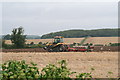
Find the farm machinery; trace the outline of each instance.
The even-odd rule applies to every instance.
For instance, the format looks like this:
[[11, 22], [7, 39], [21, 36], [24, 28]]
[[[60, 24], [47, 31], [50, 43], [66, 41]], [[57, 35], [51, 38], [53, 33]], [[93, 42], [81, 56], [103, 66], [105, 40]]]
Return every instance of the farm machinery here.
[[68, 47], [64, 42], [63, 44], [63, 37], [61, 36], [55, 36], [54, 39], [53, 43], [49, 43], [45, 45], [47, 46], [43, 48], [49, 52], [62, 52], [67, 51]]
[[94, 50], [93, 49], [93, 47], [91, 46], [74, 46], [70, 47], [70, 44], [67, 44], [63, 42], [63, 37], [61, 36], [56, 36], [55, 35], [54, 40], [52, 43], [48, 43], [47, 42], [46, 47], [43, 48], [49, 52], [71, 52], [69, 51], [77, 52], [81, 51], [82, 52], [86, 52]]

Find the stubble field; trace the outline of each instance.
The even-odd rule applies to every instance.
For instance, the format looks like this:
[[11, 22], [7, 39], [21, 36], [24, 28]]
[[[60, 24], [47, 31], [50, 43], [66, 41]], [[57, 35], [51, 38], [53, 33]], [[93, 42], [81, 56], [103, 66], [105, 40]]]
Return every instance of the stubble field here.
[[[87, 39], [85, 42], [86, 43], [101, 44], [105, 44], [114, 43], [118, 43], [118, 41], [120, 38], [120, 37], [90, 37], [88, 38]], [[32, 42], [35, 42], [33, 43], [38, 44], [40, 42], [44, 43], [49, 42], [53, 42], [53, 39], [29, 39], [27, 40], [26, 41], [27, 45], [28, 44]], [[70, 44], [76, 42], [74, 43], [79, 43], [85, 38], [64, 38], [64, 43], [66, 43]], [[8, 44], [11, 44], [11, 41], [10, 40], [6, 40], [7, 45]]]
[[[118, 52], [56, 52], [50, 52], [52, 53], [46, 52], [20, 52], [14, 53], [10, 52], [4, 53], [6, 52], [2, 52], [2, 62], [4, 63], [5, 61], [12, 60], [24, 60], [28, 63], [32, 62], [31, 61], [37, 64], [40, 70], [48, 64], [50, 64], [48, 63], [54, 64], [58, 61], [63, 59], [67, 61], [68, 65], [68, 69], [69, 68], [72, 70], [70, 71], [75, 71], [79, 73], [84, 72], [90, 72], [91, 70], [91, 68], [93, 68], [95, 69], [92, 74], [94, 78], [107, 78], [108, 76], [114, 78], [114, 77], [118, 77]], [[101, 44], [118, 43], [118, 41], [120, 38], [120, 37], [90, 37], [84, 42], [86, 43]], [[32, 40], [27, 40], [26, 44], [27, 43], [35, 42], [33, 43], [38, 44], [40, 42], [46, 43], [47, 42], [51, 42], [54, 40], [52, 39], [30, 39]], [[64, 38], [64, 43], [70, 43], [70, 44], [74, 42], [79, 43], [85, 38]], [[11, 44], [10, 40], [7, 40], [6, 42], [7, 44]], [[114, 74], [109, 74], [109, 72], [111, 72]], [[74, 75], [71, 77], [75, 77]]]
[[[68, 68], [72, 69], [71, 70], [71, 71], [75, 71], [79, 73], [84, 72], [90, 72], [92, 67], [93, 68], [95, 69], [92, 74], [94, 78], [104, 78], [109, 77], [107, 76], [114, 78], [112, 77], [117, 77], [118, 75], [118, 52], [56, 52], [58, 53], [54, 52], [49, 53], [47, 52], [41, 52], [43, 53], [37, 52], [31, 52], [33, 53], [27, 52], [12, 53], [10, 52], [6, 53], [2, 52], [2, 62], [4, 63], [5, 61], [12, 60], [24, 60], [28, 63], [32, 62], [31, 61], [37, 64], [38, 64], [38, 66], [40, 70], [48, 64], [50, 63], [55, 64], [56, 64], [57, 61], [62, 60], [66, 60], [68, 64]], [[111, 72], [114, 74], [109, 74], [109, 72]], [[70, 77], [75, 77], [74, 75]]]

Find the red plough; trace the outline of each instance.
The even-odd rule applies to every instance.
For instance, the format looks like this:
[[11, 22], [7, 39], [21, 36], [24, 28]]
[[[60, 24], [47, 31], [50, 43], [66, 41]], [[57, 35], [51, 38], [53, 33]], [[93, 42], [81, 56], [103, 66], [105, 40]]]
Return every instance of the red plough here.
[[68, 51], [79, 52], [88, 52], [93, 51], [93, 48], [95, 47], [91, 46], [74, 46], [72, 47], [68, 47]]

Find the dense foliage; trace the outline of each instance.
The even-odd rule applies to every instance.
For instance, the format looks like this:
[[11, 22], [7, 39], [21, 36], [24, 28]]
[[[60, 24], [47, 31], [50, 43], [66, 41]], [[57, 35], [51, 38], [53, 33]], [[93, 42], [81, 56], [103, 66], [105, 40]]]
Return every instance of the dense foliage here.
[[[26, 39], [41, 39], [41, 37], [37, 35], [24, 35]], [[5, 35], [2, 35], [2, 38], [0, 34], [0, 38], [6, 40], [10, 40], [11, 39], [11, 35], [9, 34]]]
[[[116, 29], [103, 29], [89, 30], [78, 30], [80, 29], [73, 30], [69, 30], [57, 32], [46, 34], [41, 36], [41, 37], [37, 35], [23, 35], [26, 36], [26, 39], [42, 39], [40, 38], [44, 39], [49, 38], [53, 38], [55, 36], [62, 36], [66, 38], [77, 38], [90, 36], [93, 37], [107, 37], [120, 36], [120, 34], [118, 34], [118, 33], [120, 29], [120, 28]], [[2, 39], [9, 40], [10, 40], [11, 36], [8, 34], [6, 35], [2, 35]]]
[[24, 33], [24, 31], [22, 27], [18, 27], [20, 28], [14, 28], [11, 35], [11, 41], [14, 45], [15, 48], [21, 48], [25, 47], [25, 36], [23, 35]]
[[63, 78], [70, 79], [70, 75], [76, 72], [70, 72], [70, 69], [67, 68], [67, 65], [65, 60], [61, 60], [63, 61], [58, 62], [59, 66], [57, 66], [53, 64], [45, 65], [47, 66], [43, 68], [42, 71], [42, 78], [46, 78], [55, 79], [57, 80], [59, 78]]
[[37, 67], [35, 66], [38, 64], [31, 63], [31, 65], [26, 64], [24, 60], [22, 61], [9, 61], [3, 64], [2, 65], [2, 74], [3, 80], [13, 79], [17, 80], [15, 79], [22, 79], [20, 80], [25, 79], [29, 79], [27, 80], [31, 79], [35, 79], [39, 77], [39, 72]]
[[1, 46], [2, 44], [1, 48], [4, 49], [13, 49], [14, 47], [14, 46], [10, 44], [6, 44], [5, 41], [6, 40], [0, 40], [0, 43], [2, 43]]
[[55, 36], [62, 36], [66, 38], [74, 38], [87, 37], [89, 36], [94, 37], [109, 37], [113, 36], [111, 37], [116, 36], [120, 36], [118, 33], [118, 32], [120, 29], [103, 29], [89, 30], [80, 30], [76, 29], [78, 30], [69, 30], [57, 32], [46, 34], [41, 37], [43, 39], [49, 38], [53, 38]]
[[109, 43], [109, 46], [120, 46], [120, 43]]

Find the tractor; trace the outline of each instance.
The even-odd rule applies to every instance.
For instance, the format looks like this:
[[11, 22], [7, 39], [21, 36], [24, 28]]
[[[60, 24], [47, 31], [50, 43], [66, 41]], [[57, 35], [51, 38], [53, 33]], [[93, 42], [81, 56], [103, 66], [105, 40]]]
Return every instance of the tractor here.
[[86, 52], [93, 51], [93, 48], [95, 47], [91, 46], [74, 46], [70, 47], [70, 43], [69, 45], [64, 43], [63, 41], [63, 37], [61, 36], [56, 36], [55, 35], [54, 40], [52, 43], [48, 43], [47, 42], [46, 47], [43, 48], [49, 52], [72, 52], [70, 51], [77, 52]]
[[63, 52], [67, 51], [68, 47], [69, 46], [64, 43], [63, 42], [63, 37], [61, 36], [55, 36], [54, 39], [55, 40], [51, 43], [46, 44], [46, 47], [43, 48], [49, 52]]

